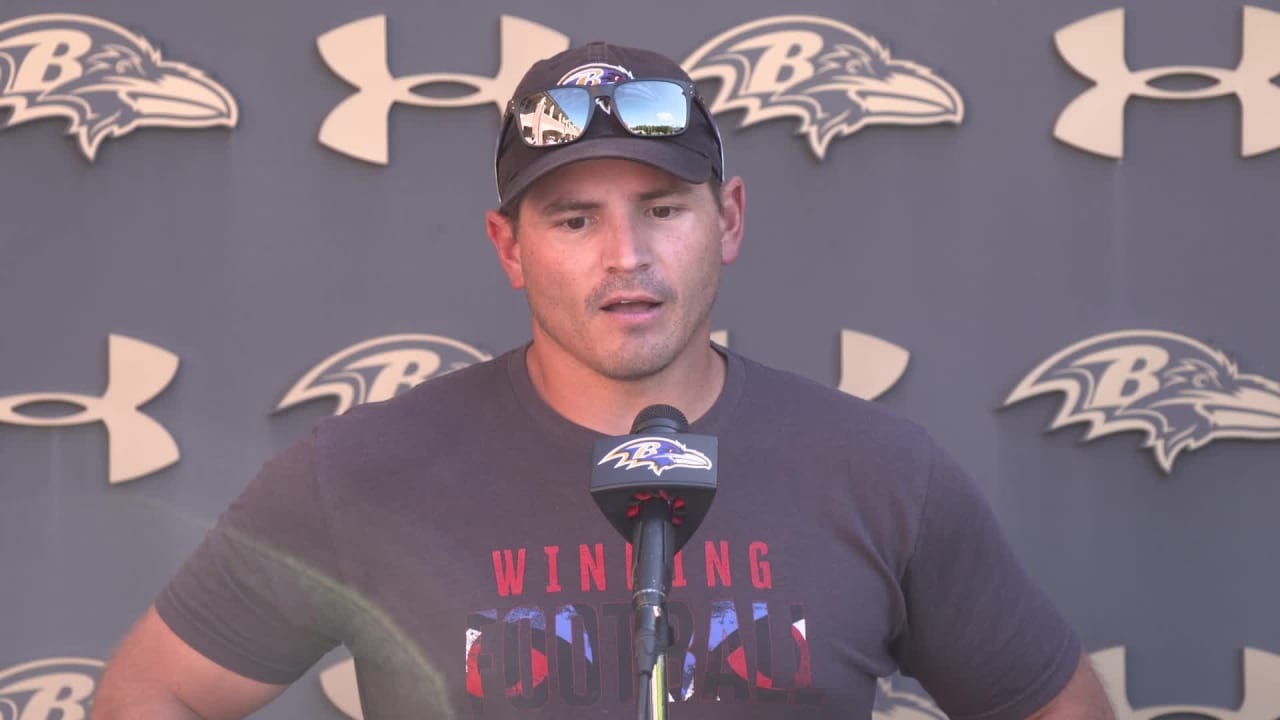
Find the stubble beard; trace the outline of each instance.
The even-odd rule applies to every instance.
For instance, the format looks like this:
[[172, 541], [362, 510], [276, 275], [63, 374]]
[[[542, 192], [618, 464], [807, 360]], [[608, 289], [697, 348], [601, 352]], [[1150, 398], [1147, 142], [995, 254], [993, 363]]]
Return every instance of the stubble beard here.
[[[567, 325], [555, 322], [553, 317], [561, 314], [557, 307], [544, 307], [532, 302], [528, 303], [534, 321], [543, 335], [582, 365], [603, 378], [619, 382], [638, 382], [656, 376], [672, 365], [691, 344], [699, 341], [694, 335], [699, 327], [706, 325], [716, 295], [714, 287], [704, 308], [695, 317], [679, 316], [679, 311], [688, 300], [678, 297], [671, 285], [650, 276], [630, 276], [608, 280], [589, 294], [583, 310], [582, 321]], [[662, 300], [664, 312], [674, 313], [674, 319], [647, 338], [640, 338], [610, 349], [599, 349], [588, 327], [597, 313], [601, 313], [600, 304], [609, 294], [622, 291], [635, 291], [648, 293]]]

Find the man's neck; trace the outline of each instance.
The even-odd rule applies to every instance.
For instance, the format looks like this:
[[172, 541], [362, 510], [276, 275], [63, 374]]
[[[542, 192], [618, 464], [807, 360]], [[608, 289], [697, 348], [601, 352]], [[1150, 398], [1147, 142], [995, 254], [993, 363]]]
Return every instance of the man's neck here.
[[610, 435], [627, 435], [638, 412], [649, 405], [666, 404], [676, 407], [692, 422], [702, 416], [714, 405], [725, 383], [727, 367], [724, 357], [709, 344], [690, 348], [665, 369], [651, 377], [631, 381], [615, 380], [600, 375], [594, 371], [535, 342], [528, 350], [526, 357], [528, 373], [533, 386], [544, 402], [559, 414], [576, 424]]

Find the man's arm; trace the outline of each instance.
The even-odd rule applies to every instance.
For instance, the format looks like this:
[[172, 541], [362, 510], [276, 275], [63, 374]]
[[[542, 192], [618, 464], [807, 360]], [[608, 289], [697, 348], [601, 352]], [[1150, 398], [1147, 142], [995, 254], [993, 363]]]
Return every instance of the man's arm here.
[[174, 633], [156, 612], [153, 605], [131, 630], [107, 665], [93, 702], [90, 720], [217, 720], [241, 718], [261, 707], [280, 694], [286, 686], [269, 684], [253, 680], [228, 670], [199, 654]]
[[1058, 695], [1046, 706], [1031, 716], [1028, 720], [1114, 720], [1115, 716], [1104, 689], [1092, 669], [1087, 653], [1082, 652], [1076, 670], [1068, 683]]

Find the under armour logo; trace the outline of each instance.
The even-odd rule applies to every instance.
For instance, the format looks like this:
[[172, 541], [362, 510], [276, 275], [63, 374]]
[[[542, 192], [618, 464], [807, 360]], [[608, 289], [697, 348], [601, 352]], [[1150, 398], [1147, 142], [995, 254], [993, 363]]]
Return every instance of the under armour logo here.
[[1204, 718], [1208, 720], [1272, 720], [1280, 715], [1280, 685], [1275, 680], [1280, 677], [1280, 655], [1249, 647], [1243, 648], [1243, 699], [1236, 710], [1195, 705], [1168, 705], [1134, 708], [1128, 698], [1125, 647], [1119, 646], [1095, 652], [1090, 655], [1092, 665], [1104, 688], [1115, 713], [1116, 720], [1162, 720], [1167, 717], [1182, 716]]
[[[892, 388], [904, 375], [910, 361], [910, 351], [891, 342], [870, 334], [848, 329], [840, 329], [840, 376], [838, 382], [838, 390], [865, 400], [874, 400]], [[718, 330], [711, 333], [712, 342], [729, 348], [729, 334], [727, 330]]]
[[[1080, 74], [1097, 84], [1073, 100], [1059, 115], [1053, 134], [1058, 140], [1089, 152], [1116, 159], [1124, 155], [1124, 110], [1129, 99], [1134, 96], [1162, 100], [1200, 100], [1235, 94], [1241, 106], [1241, 154], [1245, 158], [1280, 149], [1280, 88], [1270, 81], [1280, 73], [1280, 13], [1252, 6], [1243, 7], [1243, 34], [1241, 58], [1236, 69], [1196, 66], [1171, 66], [1132, 71], [1125, 60], [1125, 9], [1115, 9], [1095, 14], [1059, 30], [1054, 37], [1062, 58]], [[1215, 81], [1211, 86], [1193, 90], [1164, 90], [1150, 84], [1157, 79], [1178, 75], [1196, 75]]]
[[[154, 398], [167, 387], [177, 372], [180, 359], [170, 351], [148, 343], [121, 335], [110, 335], [108, 346], [108, 378], [106, 390], [101, 397], [69, 393], [34, 393], [0, 397], [0, 423], [39, 427], [65, 427], [101, 421], [108, 431], [109, 482], [113, 484], [140, 478], [177, 462], [180, 456], [176, 441], [161, 424], [139, 411], [139, 407]], [[42, 417], [19, 412], [21, 407], [38, 403], [59, 403], [80, 407], [80, 412], [56, 417]]]
[[[494, 77], [453, 73], [430, 73], [401, 77], [392, 76], [387, 63], [386, 15], [377, 15], [355, 21], [331, 30], [317, 39], [317, 46], [324, 61], [335, 74], [357, 88], [356, 92], [336, 106], [326, 117], [319, 132], [319, 141], [332, 150], [367, 162], [384, 165], [388, 163], [388, 122], [391, 108], [398, 103], [422, 107], [455, 108], [493, 103], [501, 114], [526, 70], [536, 61], [568, 49], [570, 39], [562, 33], [534, 22], [511, 16], [501, 16], [499, 69]], [[473, 92], [459, 96], [435, 97], [416, 93], [415, 89], [430, 85], [461, 85], [473, 88]]]

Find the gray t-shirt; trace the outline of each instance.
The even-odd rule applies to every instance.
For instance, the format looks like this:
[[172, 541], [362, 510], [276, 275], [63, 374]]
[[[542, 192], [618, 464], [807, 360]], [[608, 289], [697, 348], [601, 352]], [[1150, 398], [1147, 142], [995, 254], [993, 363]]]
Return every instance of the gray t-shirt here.
[[[391, 400], [332, 417], [267, 464], [157, 600], [159, 614], [179, 636], [208, 658], [242, 675], [272, 683], [293, 682], [335, 644], [346, 644], [355, 658], [365, 718], [601, 718], [632, 714], [636, 695], [631, 667], [630, 549], [600, 512], [588, 492], [592, 444], [601, 435], [561, 418], [537, 396], [520, 350], [425, 383]], [[868, 718], [878, 678], [899, 669], [917, 678], [952, 718], [1021, 719], [1057, 695], [1070, 677], [1081, 653], [1077, 638], [1016, 562], [979, 492], [952, 459], [919, 427], [875, 405], [727, 352], [727, 382], [716, 404], [689, 431], [719, 437], [719, 489], [708, 516], [680, 556], [668, 607], [676, 639], [666, 661], [673, 716], [705, 719]]]

